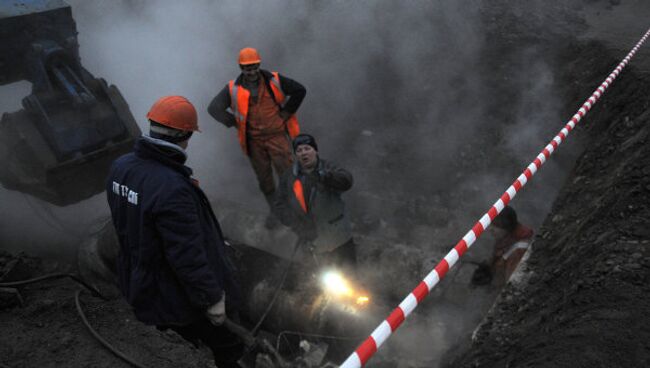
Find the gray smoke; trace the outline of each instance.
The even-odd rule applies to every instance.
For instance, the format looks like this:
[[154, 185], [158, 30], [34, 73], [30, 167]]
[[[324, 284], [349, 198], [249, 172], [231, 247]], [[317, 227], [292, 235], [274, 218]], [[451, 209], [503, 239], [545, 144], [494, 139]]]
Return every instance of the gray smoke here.
[[[237, 144], [236, 133], [213, 120], [206, 112], [207, 104], [225, 84], [239, 74], [236, 59], [240, 47], [255, 46], [262, 54], [264, 68], [278, 71], [305, 84], [309, 92], [299, 112], [302, 130], [316, 135], [322, 155], [353, 171], [356, 186], [346, 196], [357, 229], [383, 238], [387, 244], [396, 239], [438, 259], [463, 235], [563, 125], [558, 112], [562, 103], [554, 73], [542, 49], [510, 49], [503, 39], [486, 39], [487, 32], [502, 14], [485, 15], [480, 0], [446, 1], [231, 1], [116, 0], [112, 1], [69, 0], [78, 27], [82, 64], [92, 73], [119, 87], [141, 127], [146, 131], [144, 114], [160, 95], [179, 94], [188, 97], [199, 109], [202, 133], [194, 136], [189, 146], [190, 164], [209, 197], [239, 202], [255, 210], [266, 210], [250, 165]], [[389, 346], [404, 353], [422, 354], [433, 361], [460, 332], [431, 318], [422, 323], [409, 325]], [[525, 221], [536, 225], [542, 222], [567, 167], [549, 162], [535, 184], [514, 203]], [[88, 222], [108, 214], [101, 195], [81, 207], [93, 209]], [[54, 209], [55, 217], [62, 216], [64, 229], [69, 227], [72, 210]], [[535, 8], [515, 7], [514, 17], [527, 18]], [[442, 306], [431, 316], [457, 318]], [[384, 270], [387, 279], [403, 277], [399, 270]], [[432, 350], [431, 343], [448, 338]], [[24, 203], [14, 203], [15, 207], [27, 208]], [[498, 67], [507, 62], [511, 69]], [[420, 279], [411, 279], [414, 287]]]
[[[81, 53], [86, 67], [120, 87], [140, 123], [152, 101], [161, 95], [175, 93], [186, 95], [200, 108], [203, 133], [193, 141], [189, 152], [198, 177], [211, 184], [206, 190], [254, 204], [260, 201], [255, 182], [246, 160], [238, 149], [234, 132], [213, 121], [205, 112], [206, 104], [239, 71], [235, 61], [239, 48], [249, 45], [257, 47], [263, 56], [263, 67], [282, 72], [304, 83], [308, 89], [308, 96], [300, 111], [303, 130], [315, 134], [321, 143], [322, 154], [361, 172], [358, 176], [359, 189], [372, 189], [374, 183], [365, 181], [365, 171], [382, 176], [382, 155], [401, 155], [426, 164], [420, 172], [431, 172], [434, 178], [445, 160], [455, 155], [457, 133], [479, 122], [482, 102], [469, 94], [478, 88], [470, 72], [481, 62], [475, 57], [483, 42], [477, 19], [476, 0], [453, 5], [437, 2], [415, 2], [407, 6], [397, 2], [342, 2], [324, 3], [293, 1], [278, 1], [244, 6], [239, 2], [193, 2], [191, 6], [171, 1], [140, 3], [121, 1], [121, 7], [111, 3], [72, 2], [80, 33]], [[394, 176], [388, 184], [397, 188], [408, 182], [417, 183]]]
[[[55, 206], [26, 194], [0, 188], [0, 202], [2, 210], [0, 217], [0, 249], [16, 253], [23, 251], [36, 255], [70, 261], [75, 255], [76, 248], [87, 235], [97, 230], [94, 225], [98, 218], [106, 216], [105, 204], [103, 195], [96, 196], [79, 205], [62, 208]], [[31, 93], [31, 84], [25, 80], [0, 87], [0, 113], [17, 111], [22, 108], [21, 101], [24, 97]], [[3, 165], [8, 163], [0, 161]]]

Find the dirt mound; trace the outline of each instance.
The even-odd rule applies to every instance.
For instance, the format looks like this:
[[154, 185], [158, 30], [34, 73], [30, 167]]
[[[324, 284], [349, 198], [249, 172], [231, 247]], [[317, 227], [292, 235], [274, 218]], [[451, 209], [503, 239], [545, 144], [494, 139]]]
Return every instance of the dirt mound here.
[[[45, 281], [18, 288], [20, 299], [12, 292], [0, 291], [0, 323], [3, 332], [0, 336], [0, 367], [118, 367], [129, 366], [98, 343], [86, 328], [76, 310], [74, 294], [81, 287], [69, 278]], [[162, 332], [137, 322], [126, 302], [114, 292], [115, 298], [105, 301], [83, 292], [80, 299], [84, 313], [95, 330], [118, 349], [140, 363], [152, 367], [207, 367], [214, 366], [208, 353], [198, 350], [174, 333]], [[0, 275], [5, 275], [0, 282], [16, 281], [52, 273], [68, 272], [72, 267], [23, 256], [12, 256], [3, 252], [0, 256]]]

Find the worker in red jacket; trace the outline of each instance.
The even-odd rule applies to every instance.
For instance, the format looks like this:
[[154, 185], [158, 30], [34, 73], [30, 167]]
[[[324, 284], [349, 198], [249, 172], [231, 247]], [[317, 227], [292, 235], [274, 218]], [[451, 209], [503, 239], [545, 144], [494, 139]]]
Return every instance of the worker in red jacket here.
[[488, 264], [483, 264], [479, 265], [472, 278], [473, 285], [485, 285], [490, 283], [492, 279], [496, 279], [496, 286], [502, 286], [507, 283], [528, 250], [533, 236], [533, 230], [530, 228], [518, 222], [517, 214], [512, 207], [506, 206], [499, 215], [494, 220], [488, 230], [493, 235], [496, 240], [493, 250], [491, 262]]
[[533, 235], [532, 229], [518, 222], [517, 215], [514, 209], [507, 205], [500, 214], [492, 223], [493, 233], [496, 239], [493, 252], [493, 256], [491, 265], [493, 274], [498, 284], [503, 285], [508, 281], [529, 248]]

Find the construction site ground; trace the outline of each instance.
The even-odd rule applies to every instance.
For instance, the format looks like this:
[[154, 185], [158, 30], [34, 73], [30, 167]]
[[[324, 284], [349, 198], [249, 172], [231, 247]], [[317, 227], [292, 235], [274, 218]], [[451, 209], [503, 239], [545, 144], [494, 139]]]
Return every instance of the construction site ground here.
[[[545, 180], [555, 190], [533, 183], [512, 203], [536, 229], [532, 252], [517, 279], [501, 291], [488, 288], [473, 288], [468, 284], [473, 266], [460, 264], [367, 366], [389, 367], [650, 367], [650, 210], [650, 45], [645, 46], [543, 170], [563, 173]], [[650, 6], [642, 0], [580, 0], [550, 4], [541, 0], [522, 5], [504, 0], [494, 0], [480, 7], [488, 46], [482, 50], [479, 70], [492, 88], [484, 93], [492, 97], [485, 123], [500, 130], [487, 130], [480, 140], [462, 144], [483, 149], [458, 152], [443, 171], [465, 173], [448, 177], [458, 190], [452, 193], [427, 193], [426, 188], [404, 186], [418, 195], [416, 201], [390, 201], [401, 194], [388, 185], [379, 191], [361, 190], [349, 199], [363, 269], [373, 285], [385, 285], [390, 311], [429, 270], [452, 245], [498, 196], [490, 196], [472, 187], [470, 174], [496, 166], [500, 176], [513, 179], [562, 126], [562, 121], [549, 121], [537, 130], [547, 141], [531, 149], [529, 157], [513, 157], [493, 143], [501, 142], [522, 117], [507, 109], [525, 87], [512, 74], [527, 75], [527, 65], [522, 65], [521, 50], [547, 59], [554, 75], [552, 86], [563, 102], [556, 113], [566, 121], [650, 27]], [[127, 365], [100, 345], [85, 328], [75, 308], [74, 293], [81, 287], [70, 279], [58, 279], [18, 288], [22, 301], [14, 293], [0, 290], [0, 367], [119, 367]], [[120, 295], [112, 289], [107, 302], [82, 292], [81, 304], [92, 326], [114, 346], [147, 367], [211, 367], [210, 353], [187, 343], [175, 334], [139, 324]], [[70, 257], [35, 257], [15, 252], [21, 245], [3, 243], [0, 259], [0, 281], [20, 280], [53, 272], [75, 272], [78, 263]], [[237, 229], [234, 212], [241, 216], [239, 208], [211, 194], [224, 228], [252, 243], [254, 231]], [[373, 198], [382, 198], [391, 215], [380, 217], [354, 211]], [[477, 261], [490, 253], [488, 241], [466, 256]], [[385, 170], [415, 169], [385, 156]], [[402, 277], [386, 279], [380, 271], [391, 269]], [[535, 115], [535, 106], [546, 101], [531, 101], [529, 115]], [[364, 165], [357, 163], [356, 176], [364, 176]], [[419, 324], [437, 332], [420, 333]], [[541, 190], [552, 198], [539, 198]], [[377, 324], [386, 315], [376, 316]]]

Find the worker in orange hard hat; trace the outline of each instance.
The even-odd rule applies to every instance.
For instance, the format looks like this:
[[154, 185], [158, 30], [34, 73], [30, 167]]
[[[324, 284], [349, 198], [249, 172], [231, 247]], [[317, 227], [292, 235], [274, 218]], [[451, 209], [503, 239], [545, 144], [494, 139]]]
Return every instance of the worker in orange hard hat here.
[[148, 113], [147, 118], [150, 123], [150, 137], [157, 138], [173, 143], [177, 143], [185, 149], [191, 136], [194, 131], [199, 131], [197, 113], [193, 105], [185, 98], [181, 96], [165, 96], [156, 101]]
[[117, 268], [119, 287], [141, 322], [157, 326], [160, 330], [171, 329], [192, 343], [201, 341], [213, 350], [215, 364], [219, 367], [239, 367], [236, 362], [243, 353], [243, 343], [222, 325], [226, 317], [237, 318], [237, 310], [241, 294], [230, 262], [227, 258], [225, 242], [219, 224], [206, 196], [192, 177], [192, 170], [184, 164], [187, 158], [186, 149], [193, 132], [199, 131], [196, 110], [188, 100], [180, 96], [166, 96], [155, 102], [147, 115], [150, 125], [149, 135], [142, 136], [135, 144], [134, 151], [119, 158], [112, 164], [106, 188], [107, 197], [120, 245]]
[[[236, 79], [229, 82], [212, 101], [208, 108], [209, 114], [227, 127], [237, 127], [240, 146], [249, 159], [256, 175], [260, 189], [271, 208], [276, 190], [276, 176], [280, 176], [284, 171], [291, 167], [292, 159], [291, 139], [299, 134], [300, 129], [295, 115], [306, 94], [305, 86], [279, 73], [260, 69], [261, 58], [256, 49], [247, 47], [240, 51], [238, 61], [241, 73]], [[267, 228], [273, 228], [279, 224], [273, 215], [269, 214], [266, 223]]]

